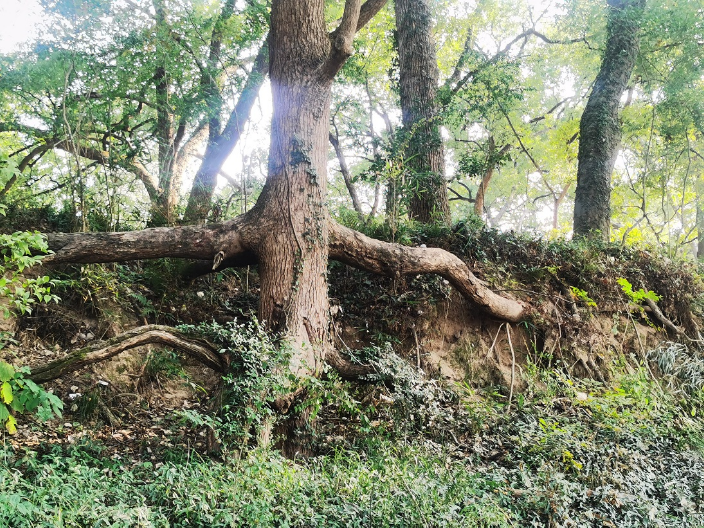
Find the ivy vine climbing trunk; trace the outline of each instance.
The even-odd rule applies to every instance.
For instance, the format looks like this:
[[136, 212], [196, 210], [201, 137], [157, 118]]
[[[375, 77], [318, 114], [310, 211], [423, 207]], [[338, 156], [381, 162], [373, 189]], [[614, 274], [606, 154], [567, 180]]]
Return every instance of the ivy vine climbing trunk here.
[[639, 51], [639, 31], [646, 0], [608, 0], [607, 40], [600, 69], [580, 122], [580, 141], [579, 145], [577, 183], [574, 212], [574, 236], [608, 241], [610, 236], [610, 211], [611, 177], [621, 141], [621, 127], [619, 115], [620, 102], [634, 68]]
[[407, 146], [405, 154], [405, 164], [409, 174], [409, 217], [425, 223], [438, 221], [448, 223], [450, 219], [449, 204], [445, 179], [444, 147], [440, 130], [437, 99], [437, 90], [439, 78], [435, 46], [432, 34], [432, 19], [429, 0], [396, 0], [395, 7], [399, 62], [399, 84], [403, 123]]
[[352, 376], [365, 370], [350, 368], [333, 349], [329, 326], [330, 321], [327, 278], [328, 257], [374, 273], [396, 277], [432, 273], [442, 276], [478, 308], [500, 319], [516, 322], [525, 317], [526, 307], [522, 302], [492, 292], [487, 284], [478, 279], [459, 258], [441, 249], [421, 247], [415, 248], [378, 241], [336, 224], [329, 216], [326, 200], [327, 143], [329, 136], [329, 109], [333, 79], [351, 53], [354, 35], [384, 5], [386, 0], [347, 0], [341, 22], [335, 31], [327, 33], [324, 11], [325, 0], [273, 0], [271, 12], [269, 74], [271, 80], [274, 106], [267, 181], [255, 207], [245, 214], [227, 222], [202, 226], [186, 226], [117, 233], [49, 234], [49, 247], [55, 252], [43, 262], [105, 262], [164, 257], [212, 259], [212, 269], [258, 263], [261, 282], [259, 318], [288, 343], [292, 353], [290, 367], [300, 375], [318, 375], [324, 362], [343, 372], [342, 376]]

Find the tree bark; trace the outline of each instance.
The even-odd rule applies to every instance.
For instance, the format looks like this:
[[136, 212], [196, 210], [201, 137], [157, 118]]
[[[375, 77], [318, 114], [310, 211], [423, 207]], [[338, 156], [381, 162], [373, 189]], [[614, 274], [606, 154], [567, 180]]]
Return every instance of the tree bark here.
[[626, 89], [638, 56], [640, 23], [646, 0], [608, 0], [607, 42], [600, 69], [580, 122], [577, 183], [574, 212], [574, 236], [608, 241], [610, 237], [610, 210], [611, 176], [620, 145], [621, 127], [619, 116], [620, 99]]
[[410, 173], [410, 195], [409, 216], [423, 223], [436, 222], [450, 223], [449, 203], [445, 178], [444, 148], [440, 130], [437, 99], [437, 89], [439, 78], [435, 46], [432, 35], [432, 21], [429, 0], [396, 0], [395, 5], [398, 44], [400, 81], [399, 85], [403, 124], [408, 144], [404, 162]]

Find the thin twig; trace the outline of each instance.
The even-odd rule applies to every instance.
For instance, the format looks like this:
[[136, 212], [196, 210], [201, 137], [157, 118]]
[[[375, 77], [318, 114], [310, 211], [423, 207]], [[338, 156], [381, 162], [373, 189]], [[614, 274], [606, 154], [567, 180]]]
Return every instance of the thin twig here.
[[488, 358], [492, 352], [493, 350], [504, 323], [501, 323], [494, 339], [491, 346], [488, 351], [486, 355], [486, 358]]
[[420, 346], [415, 326], [413, 326], [412, 329], [414, 337], [416, 347], [416, 351], [417, 367], [419, 371], [421, 368], [421, 363]]
[[510, 332], [510, 325], [506, 323], [506, 331], [509, 345], [511, 352], [512, 361], [510, 389], [508, 403], [507, 408], [507, 412], [509, 412], [511, 407], [513, 395], [514, 386], [515, 378], [515, 352], [512, 343]]

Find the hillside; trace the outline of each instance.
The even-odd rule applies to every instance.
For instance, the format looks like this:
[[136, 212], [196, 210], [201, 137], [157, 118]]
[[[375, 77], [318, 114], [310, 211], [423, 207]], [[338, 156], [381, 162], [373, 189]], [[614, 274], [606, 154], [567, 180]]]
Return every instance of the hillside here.
[[[536, 240], [463, 225], [450, 230], [404, 231], [395, 240], [409, 244], [442, 247], [464, 258], [480, 279], [530, 305], [530, 316], [517, 326], [492, 320], [471, 307], [440, 278], [428, 276], [407, 280], [378, 278], [339, 264], [331, 264], [329, 275], [337, 347], [345, 357], [374, 369], [357, 380], [344, 380], [331, 369], [322, 379], [302, 379], [294, 400], [283, 410], [279, 398], [292, 390], [276, 346], [253, 318], [258, 292], [257, 269], [228, 270], [186, 281], [188, 270], [175, 261], [162, 260], [124, 265], [89, 265], [51, 270], [61, 302], [39, 306], [32, 314], [5, 321], [3, 360], [19, 365], [42, 365], [69, 352], [146, 324], [178, 326], [188, 335], [205, 337], [229, 359], [226, 377], [167, 348], [149, 344], [68, 374], [45, 385], [64, 401], [64, 416], [44, 423], [22, 414], [17, 435], [5, 435], [0, 516], [4, 526], [90, 525], [102, 518], [111, 526], [576, 526], [701, 526], [704, 521], [702, 406], [704, 363], [698, 340], [702, 286], [694, 267], [641, 250]], [[287, 422], [305, 409], [310, 418], [297, 432], [300, 451], [287, 460], [276, 449]], [[645, 292], [658, 294], [655, 309]]]

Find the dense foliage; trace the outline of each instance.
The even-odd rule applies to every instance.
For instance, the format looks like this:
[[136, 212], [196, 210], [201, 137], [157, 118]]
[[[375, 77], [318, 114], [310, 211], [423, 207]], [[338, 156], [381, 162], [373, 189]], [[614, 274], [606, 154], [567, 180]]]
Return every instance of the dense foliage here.
[[[553, 372], [535, 377], [536, 390], [510, 412], [499, 399], [463, 399], [464, 410], [476, 419], [477, 431], [464, 442], [440, 444], [422, 433], [390, 438], [383, 424], [323, 456], [292, 462], [269, 450], [229, 451], [223, 463], [185, 452], [173, 451], [164, 463], [104, 457], [102, 444], [88, 442], [64, 448], [47, 448], [40, 452], [5, 449], [0, 474], [0, 519], [5, 526], [84, 526], [102, 522], [109, 526], [387, 526], [574, 526], [699, 526], [704, 522], [701, 447], [701, 425], [642, 370], [621, 380], [614, 389], [576, 383]], [[586, 400], [577, 394], [583, 390], [590, 391]]]

